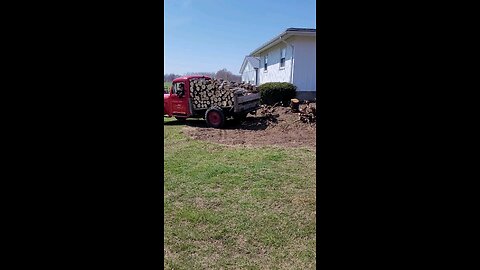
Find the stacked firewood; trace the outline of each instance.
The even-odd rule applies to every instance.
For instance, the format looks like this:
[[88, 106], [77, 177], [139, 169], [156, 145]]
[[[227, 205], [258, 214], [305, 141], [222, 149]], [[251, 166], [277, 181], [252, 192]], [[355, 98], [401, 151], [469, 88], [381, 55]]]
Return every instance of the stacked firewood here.
[[192, 99], [194, 109], [206, 109], [213, 106], [226, 107], [232, 107], [234, 104], [234, 95], [244, 95], [251, 91], [255, 91], [254, 87], [247, 84], [231, 82], [213, 79], [207, 80], [203, 78], [198, 78], [190, 80], [190, 92]]
[[239, 84], [239, 87], [241, 87], [248, 90], [249, 92], [254, 93], [258, 93], [258, 88], [254, 85], [253, 85], [246, 83], [243, 82]]
[[316, 108], [310, 105], [311, 104], [307, 102], [305, 108], [304, 106], [301, 110], [300, 108], [298, 115], [299, 115], [299, 120], [305, 123], [312, 123], [316, 122]]

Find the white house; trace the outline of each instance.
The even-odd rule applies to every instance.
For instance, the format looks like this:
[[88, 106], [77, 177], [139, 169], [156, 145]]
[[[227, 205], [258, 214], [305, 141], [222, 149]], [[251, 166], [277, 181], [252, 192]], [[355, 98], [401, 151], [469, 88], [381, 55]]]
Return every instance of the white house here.
[[242, 82], [247, 82], [253, 85], [257, 85], [258, 79], [258, 70], [260, 67], [260, 58], [248, 56], [246, 56], [242, 65], [240, 73], [242, 74]]
[[311, 100], [316, 97], [316, 29], [296, 28], [289, 28], [282, 33], [253, 51], [250, 55], [246, 56], [240, 70], [240, 74], [242, 74], [242, 81], [258, 85], [268, 82], [289, 82], [297, 86], [297, 98]]

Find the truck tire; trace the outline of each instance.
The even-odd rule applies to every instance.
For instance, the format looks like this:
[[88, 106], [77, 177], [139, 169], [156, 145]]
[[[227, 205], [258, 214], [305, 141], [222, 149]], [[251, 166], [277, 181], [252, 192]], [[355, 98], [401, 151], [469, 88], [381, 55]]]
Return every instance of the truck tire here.
[[215, 128], [220, 128], [224, 126], [225, 121], [225, 117], [223, 112], [221, 108], [217, 107], [212, 107], [207, 110], [205, 114], [205, 118], [207, 125], [207, 126]]

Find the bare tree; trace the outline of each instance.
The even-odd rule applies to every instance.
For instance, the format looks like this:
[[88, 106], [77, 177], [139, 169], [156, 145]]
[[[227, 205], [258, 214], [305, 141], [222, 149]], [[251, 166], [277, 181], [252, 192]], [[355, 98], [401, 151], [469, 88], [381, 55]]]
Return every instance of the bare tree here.
[[200, 75], [207, 76], [213, 78], [215, 75], [215, 73], [211, 72], [189, 72], [184, 74], [186, 75], [184, 76]]
[[181, 77], [181, 75], [170, 73], [172, 74], [164, 74], [164, 82], [171, 82], [176, 78]]
[[[235, 75], [231, 72], [229, 71], [225, 68], [223, 68], [223, 69], [216, 72], [217, 73], [211, 72], [188, 72], [183, 75], [184, 76], [199, 75], [207, 76], [212, 78], [221, 79], [234, 82], [241, 82], [241, 76], [239, 75]], [[172, 74], [164, 74], [164, 82], [171, 82], [176, 78], [183, 76], [181, 75], [176, 74], [170, 73]]]
[[222, 79], [228, 81], [237, 82], [241, 82], [241, 76], [237, 75], [235, 75], [231, 72], [229, 71], [225, 68], [224, 68], [216, 72], [215, 77], [217, 79]]

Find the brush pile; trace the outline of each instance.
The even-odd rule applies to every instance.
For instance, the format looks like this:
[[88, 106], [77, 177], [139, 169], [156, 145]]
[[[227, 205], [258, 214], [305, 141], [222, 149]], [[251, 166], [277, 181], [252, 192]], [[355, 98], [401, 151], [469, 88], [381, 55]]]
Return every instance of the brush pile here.
[[[311, 106], [309, 102], [306, 102], [306, 106], [302, 106], [300, 110], [300, 106], [292, 108], [292, 106], [289, 110], [289, 112], [297, 113], [299, 117], [297, 121], [301, 121], [301, 122], [310, 124], [316, 122], [316, 106]], [[261, 105], [261, 107], [258, 111], [261, 116], [271, 122], [276, 122], [276, 120], [280, 114], [276, 112], [276, 108], [279, 103], [272, 105]]]
[[273, 105], [261, 105], [261, 108], [258, 110], [259, 114], [267, 120], [269, 121], [276, 122], [276, 120], [280, 115], [279, 113], [275, 113], [276, 108], [275, 107], [279, 104], [277, 103]]
[[310, 105], [311, 104], [307, 102], [305, 108], [304, 106], [301, 110], [300, 108], [298, 115], [299, 115], [299, 120], [305, 123], [312, 123], [316, 122], [316, 108]]

